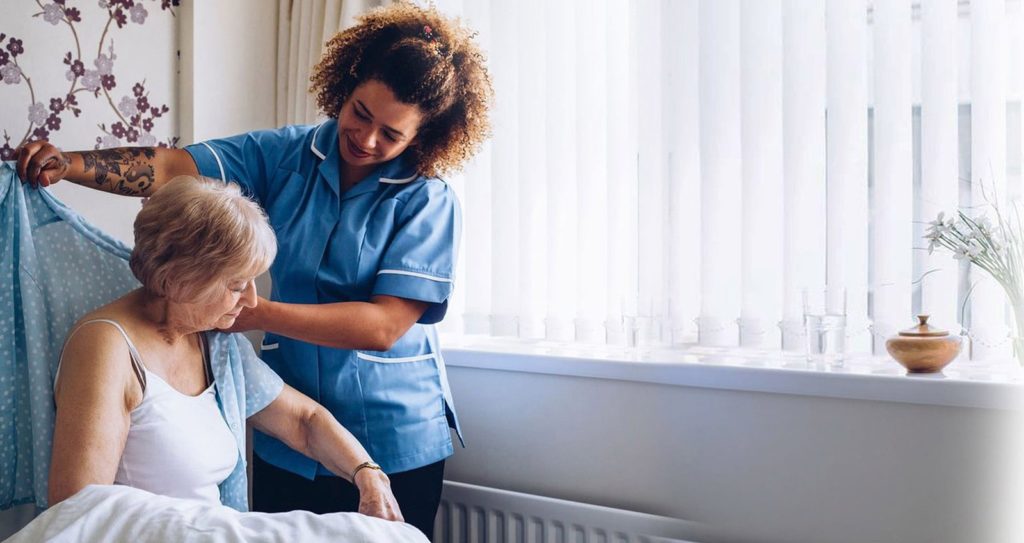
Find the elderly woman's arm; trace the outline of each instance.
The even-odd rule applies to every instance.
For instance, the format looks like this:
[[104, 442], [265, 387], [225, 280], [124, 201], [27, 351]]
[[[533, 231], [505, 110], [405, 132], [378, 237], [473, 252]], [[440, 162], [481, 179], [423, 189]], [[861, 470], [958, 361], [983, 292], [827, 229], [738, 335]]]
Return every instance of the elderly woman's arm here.
[[66, 346], [55, 393], [56, 415], [49, 480], [48, 500], [50, 507], [73, 495], [89, 484], [113, 484], [129, 430], [132, 405], [141, 399], [141, 390], [131, 369], [128, 348], [116, 330], [111, 327], [95, 327], [87, 333], [74, 334]]
[[150, 196], [167, 181], [179, 175], [198, 175], [196, 165], [187, 151], [179, 149], [144, 147], [133, 147], [71, 152], [64, 152], [44, 140], [27, 144], [18, 149], [16, 167], [21, 179], [35, 186], [48, 186], [62, 179], [90, 188], [107, 192], [131, 196]]
[[280, 395], [265, 408], [249, 418], [255, 428], [280, 440], [295, 450], [318, 461], [334, 473], [355, 484], [360, 494], [359, 513], [391, 520], [403, 520], [398, 504], [392, 493], [387, 476], [379, 470], [366, 468], [359, 470], [353, 481], [352, 472], [362, 463], [372, 461], [369, 455], [355, 437], [350, 433], [323, 407], [286, 384]]

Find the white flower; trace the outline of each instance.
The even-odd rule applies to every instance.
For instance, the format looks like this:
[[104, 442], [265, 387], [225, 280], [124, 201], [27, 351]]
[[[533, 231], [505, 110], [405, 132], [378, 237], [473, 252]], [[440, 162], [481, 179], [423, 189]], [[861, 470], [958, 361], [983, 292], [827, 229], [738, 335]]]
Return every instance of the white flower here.
[[152, 147], [156, 145], [157, 141], [155, 136], [148, 132], [144, 132], [139, 135], [138, 141], [138, 145], [144, 147]]
[[109, 4], [108, 0], [99, 0], [98, 3], [100, 8], [105, 9], [109, 8]]
[[30, 105], [28, 108], [28, 121], [37, 125], [43, 125], [46, 121], [48, 114], [44, 104], [38, 102]]
[[936, 240], [940, 238], [945, 234], [947, 230], [943, 224], [939, 223], [940, 224], [931, 223], [926, 231], [925, 238], [929, 240]]
[[0, 77], [5, 84], [15, 85], [21, 83], [21, 69], [13, 64], [8, 64], [0, 67]]
[[1006, 241], [1005, 237], [1001, 232], [997, 230], [992, 232], [990, 236], [990, 242], [993, 247], [995, 251], [1001, 251], [1006, 245]]
[[982, 216], [977, 218], [976, 218], [970, 226], [970, 237], [971, 239], [986, 237], [991, 231], [991, 223], [987, 216]]
[[118, 110], [126, 117], [130, 117], [136, 115], [138, 111], [136, 100], [132, 97], [128, 96], [123, 96], [118, 105]]
[[975, 223], [983, 230], [991, 230], [992, 224], [988, 216], [982, 216], [975, 219]]
[[971, 259], [972, 261], [982, 254], [984, 250], [983, 246], [975, 239], [972, 239], [964, 250], [967, 257]]
[[55, 3], [51, 3], [43, 6], [43, 19], [53, 25], [59, 24], [63, 18], [63, 12], [60, 6]]
[[98, 71], [99, 75], [109, 75], [112, 73], [113, 65], [113, 61], [117, 57], [111, 53], [111, 56], [101, 54], [93, 61]]

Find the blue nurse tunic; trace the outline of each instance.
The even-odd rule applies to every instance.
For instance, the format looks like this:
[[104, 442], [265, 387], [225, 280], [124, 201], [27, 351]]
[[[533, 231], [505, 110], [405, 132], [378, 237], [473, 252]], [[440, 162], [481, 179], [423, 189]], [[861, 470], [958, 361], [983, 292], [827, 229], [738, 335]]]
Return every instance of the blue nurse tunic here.
[[[269, 333], [262, 344], [261, 358], [290, 385], [322, 404], [356, 437], [388, 474], [429, 465], [453, 453], [450, 425], [461, 439], [434, 324], [443, 318], [451, 291], [462, 217], [456, 195], [444, 180], [419, 176], [404, 155], [377, 167], [375, 171], [343, 193], [340, 189], [340, 178], [337, 121], [332, 119], [320, 124], [259, 131], [187, 146], [202, 176], [236, 182], [264, 208], [278, 239], [279, 251], [270, 271], [273, 283], [270, 299], [287, 303], [315, 304], [368, 300], [375, 295], [390, 295], [429, 303], [426, 313], [386, 352], [329, 348]], [[325, 467], [269, 436], [256, 431], [254, 450], [266, 462], [310, 479], [330, 473]]]

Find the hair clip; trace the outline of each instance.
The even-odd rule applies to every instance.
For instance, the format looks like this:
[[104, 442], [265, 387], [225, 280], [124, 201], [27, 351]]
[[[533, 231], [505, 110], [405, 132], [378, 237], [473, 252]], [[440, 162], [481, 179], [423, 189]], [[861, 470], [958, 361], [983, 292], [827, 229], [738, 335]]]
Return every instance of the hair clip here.
[[428, 25], [424, 25], [423, 28], [422, 32], [424, 37], [428, 40], [433, 40], [434, 35], [433, 37], [432, 28]]

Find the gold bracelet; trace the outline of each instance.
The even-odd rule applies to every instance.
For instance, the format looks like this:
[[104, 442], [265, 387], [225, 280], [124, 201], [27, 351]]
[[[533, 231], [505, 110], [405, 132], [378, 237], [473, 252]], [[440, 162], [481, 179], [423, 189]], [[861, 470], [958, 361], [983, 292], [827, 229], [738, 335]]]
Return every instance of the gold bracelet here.
[[377, 464], [372, 461], [367, 461], [360, 464], [356, 467], [352, 473], [352, 482], [355, 483], [355, 478], [359, 471], [365, 468], [382, 471], [381, 466]]

